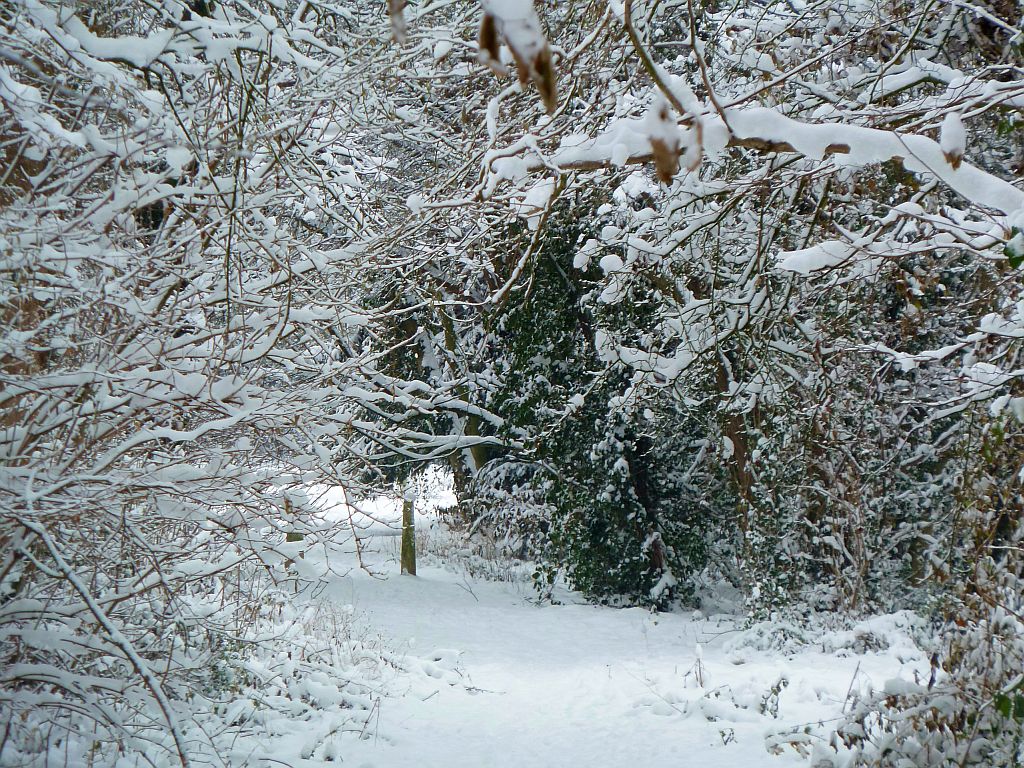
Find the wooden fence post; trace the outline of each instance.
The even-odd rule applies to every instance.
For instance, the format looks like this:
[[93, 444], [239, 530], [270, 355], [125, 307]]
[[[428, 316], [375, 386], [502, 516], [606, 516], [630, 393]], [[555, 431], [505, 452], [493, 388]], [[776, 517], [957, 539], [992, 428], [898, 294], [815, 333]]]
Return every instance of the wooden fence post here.
[[414, 511], [414, 497], [408, 493], [403, 496], [403, 507], [400, 564], [401, 572], [416, 576], [415, 530]]

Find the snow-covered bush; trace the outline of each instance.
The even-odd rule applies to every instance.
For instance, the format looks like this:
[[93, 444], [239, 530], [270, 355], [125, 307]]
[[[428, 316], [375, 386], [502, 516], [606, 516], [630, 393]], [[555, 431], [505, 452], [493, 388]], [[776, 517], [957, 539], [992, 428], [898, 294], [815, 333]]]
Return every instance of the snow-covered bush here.
[[918, 766], [922, 768], [962, 766], [1016, 766], [1024, 760], [1024, 649], [1019, 558], [1015, 573], [1009, 572], [1004, 564], [987, 559], [979, 563], [973, 580], [958, 601], [940, 651], [933, 656], [931, 677], [916, 684], [894, 680], [876, 694], [855, 699], [847, 717], [831, 739], [832, 749], [818, 749], [820, 764], [879, 766]]
[[324, 518], [305, 490], [312, 483], [350, 484], [359, 440], [336, 438], [360, 406], [363, 389], [347, 395], [344, 386], [361, 379], [358, 351], [337, 352], [365, 322], [352, 301], [349, 243], [360, 215], [360, 154], [344, 112], [350, 82], [338, 68], [338, 10], [281, 4], [141, 2], [65, 3], [19, 0], [0, 7], [0, 334], [0, 702], [5, 715], [0, 752], [24, 765], [101, 763], [143, 755], [154, 765], [175, 764], [224, 748], [247, 720], [235, 705], [281, 713], [293, 705], [274, 703], [273, 685], [250, 665], [255, 656], [289, 652], [289, 592], [322, 574], [302, 553], [327, 550], [349, 534]]

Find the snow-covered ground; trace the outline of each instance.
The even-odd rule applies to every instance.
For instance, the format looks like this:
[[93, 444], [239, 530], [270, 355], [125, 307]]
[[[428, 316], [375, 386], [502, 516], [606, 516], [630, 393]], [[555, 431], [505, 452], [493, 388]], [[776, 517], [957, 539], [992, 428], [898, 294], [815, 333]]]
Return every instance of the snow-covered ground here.
[[[560, 605], [538, 604], [528, 583], [483, 581], [427, 555], [417, 577], [398, 575], [398, 540], [380, 525], [388, 506], [380, 504], [360, 555], [376, 576], [358, 568], [332, 578], [317, 598], [320, 609], [348, 618], [353, 635], [373, 638], [394, 659], [364, 729], [339, 729], [337, 737], [316, 732], [323, 724], [277, 737], [272, 751], [282, 760], [296, 766], [322, 765], [325, 760], [361, 767], [417, 766], [421, 768], [522, 768], [579, 765], [614, 768], [637, 763], [715, 767], [808, 765], [809, 760], [786, 742], [772, 754], [773, 735], [784, 731], [826, 733], [854, 694], [880, 688], [891, 678], [928, 674], [928, 657], [909, 640], [914, 618], [908, 615], [885, 616], [849, 630], [810, 634], [781, 622], [746, 627], [739, 616], [682, 612], [663, 614], [588, 605], [572, 593], [562, 593]], [[796, 738], [822, 746], [820, 735]]]

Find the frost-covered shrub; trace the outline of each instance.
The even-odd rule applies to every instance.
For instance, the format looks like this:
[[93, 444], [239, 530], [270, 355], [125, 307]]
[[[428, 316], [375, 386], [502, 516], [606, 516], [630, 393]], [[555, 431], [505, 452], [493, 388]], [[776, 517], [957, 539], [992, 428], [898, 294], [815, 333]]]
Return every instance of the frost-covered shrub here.
[[933, 658], [932, 679], [917, 684], [894, 681], [877, 694], [856, 700], [845, 723], [835, 732], [836, 765], [941, 767], [968, 766], [1008, 768], [1024, 763], [1024, 626], [1019, 574], [1011, 574], [990, 560], [979, 564], [977, 593], [965, 595], [956, 617], [949, 627], [942, 648]]
[[[249, 665], [254, 656], [288, 652], [266, 638], [288, 634], [287, 594], [320, 576], [301, 555], [301, 547], [330, 547], [348, 534], [325, 520], [305, 489], [313, 483], [347, 483], [359, 439], [339, 436], [337, 420], [363, 402], [340, 393], [339, 385], [360, 380], [358, 344], [344, 357], [323, 340], [356, 341], [338, 316], [351, 316], [351, 274], [337, 263], [352, 230], [333, 225], [355, 215], [355, 201], [340, 189], [355, 182], [356, 141], [338, 153], [346, 91], [336, 69], [337, 18], [333, 11], [264, 3], [37, 2], [0, 3], [0, 362], [0, 707], [4, 714], [0, 761], [46, 765], [57, 759], [97, 765], [143, 755], [155, 765], [180, 764], [226, 747], [217, 734], [248, 720], [234, 708], [288, 710], [261, 698], [268, 681]], [[315, 191], [318, 184], [339, 185], [330, 205]]]

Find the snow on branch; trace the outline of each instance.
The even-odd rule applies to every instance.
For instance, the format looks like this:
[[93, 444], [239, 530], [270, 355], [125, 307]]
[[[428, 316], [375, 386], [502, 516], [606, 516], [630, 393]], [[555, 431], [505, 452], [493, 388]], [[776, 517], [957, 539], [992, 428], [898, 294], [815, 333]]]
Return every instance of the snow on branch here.
[[835, 123], [812, 124], [792, 119], [771, 108], [726, 109], [730, 134], [729, 145], [779, 152], [795, 152], [818, 161], [829, 155], [843, 155], [846, 165], [861, 166], [899, 159], [908, 171], [932, 175], [972, 203], [1010, 214], [1024, 206], [1024, 193], [1013, 185], [968, 163], [953, 167], [938, 143], [924, 136]]
[[[519, 142], [512, 147], [490, 152], [484, 160], [492, 175], [485, 196], [503, 179], [521, 178], [524, 174], [554, 167], [564, 170], [593, 170], [605, 167], [655, 162], [660, 179], [670, 181], [675, 172], [665, 156], [667, 146], [672, 145], [681, 156], [703, 149], [712, 154], [726, 147], [741, 147], [768, 152], [793, 152], [819, 162], [832, 155], [842, 156], [839, 162], [855, 168], [898, 159], [908, 171], [931, 175], [972, 203], [1009, 215], [1024, 207], [1024, 191], [962, 159], [962, 155], [923, 135], [900, 133], [840, 123], [811, 123], [795, 120], [774, 109], [761, 107], [725, 109], [724, 119], [712, 111], [700, 116], [702, 137], [698, 141], [692, 118], [683, 118], [677, 126], [666, 126], [664, 103], [656, 104], [647, 118], [614, 120], [605, 130], [589, 140], [574, 134], [563, 139], [560, 146], [547, 157], [540, 155], [535, 142]], [[527, 157], [514, 157], [525, 151]]]

